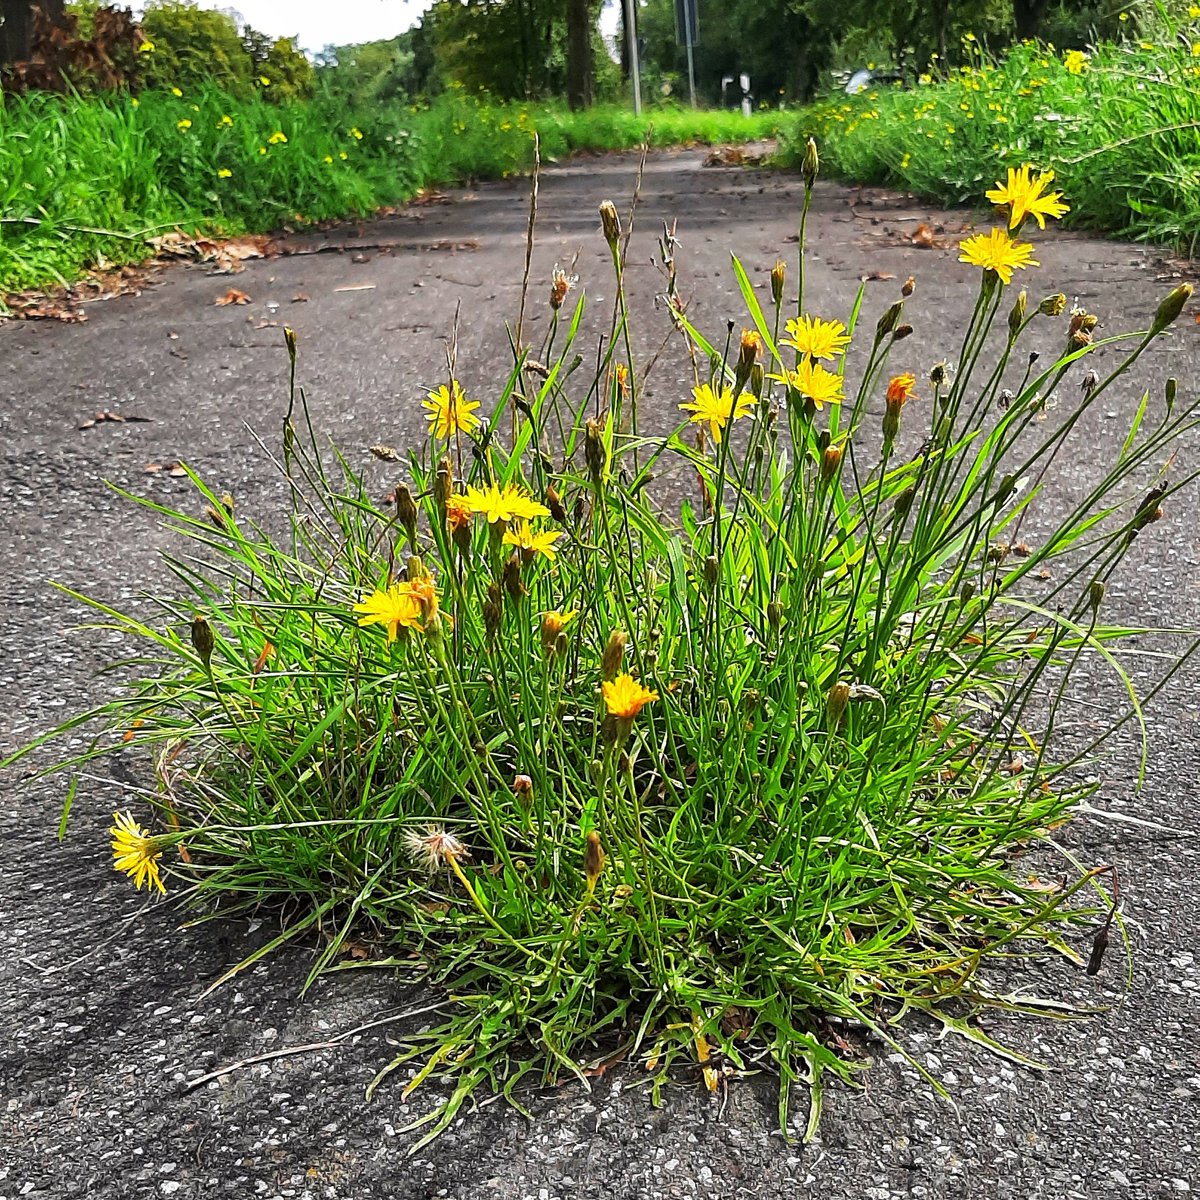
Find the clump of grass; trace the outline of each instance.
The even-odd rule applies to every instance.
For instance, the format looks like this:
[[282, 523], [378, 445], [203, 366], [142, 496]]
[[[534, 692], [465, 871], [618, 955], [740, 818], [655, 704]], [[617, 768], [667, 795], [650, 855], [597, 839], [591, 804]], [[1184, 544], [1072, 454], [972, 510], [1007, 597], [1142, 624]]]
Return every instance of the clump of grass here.
[[998, 164], [1017, 166], [1032, 160], [1052, 169], [1075, 202], [1073, 221], [1089, 228], [1184, 245], [1194, 252], [1200, 228], [1200, 18], [1184, 18], [1176, 25], [1165, 19], [1151, 40], [1130, 40], [1062, 53], [1045, 44], [1021, 43], [998, 58], [989, 57], [975, 41], [963, 44], [969, 63], [949, 75], [923, 74], [914, 89], [888, 88], [853, 97], [841, 96], [805, 109], [793, 125], [789, 157], [798, 163], [806, 136], [820, 137], [832, 171], [850, 180], [904, 187], [947, 203], [981, 203]]
[[150, 254], [147, 237], [174, 226], [233, 234], [359, 215], [408, 199], [424, 187], [523, 172], [532, 164], [534, 133], [541, 135], [543, 157], [565, 156], [574, 151], [619, 149], [641, 145], [652, 126], [654, 144], [755, 139], [774, 131], [772, 116], [666, 110], [639, 118], [610, 107], [573, 115], [554, 105], [505, 105], [455, 90], [429, 107], [390, 106], [357, 113], [330, 95], [309, 102], [271, 103], [260, 97], [237, 100], [213, 88], [191, 94], [164, 92], [87, 97], [38, 94], [4, 99], [0, 111], [0, 294], [51, 283], [68, 284], [99, 262], [133, 262]]
[[[183, 542], [167, 559], [181, 587], [146, 621], [98, 604], [101, 622], [144, 643], [127, 693], [61, 728], [100, 722], [96, 743], [61, 769], [119, 752], [144, 764], [151, 829], [122, 813], [113, 830], [117, 869], [223, 914], [285, 903], [290, 922], [270, 946], [321, 929], [310, 977], [338, 968], [350, 932], [367, 925], [394, 946], [396, 966], [453, 996], [438, 1027], [415, 1035], [371, 1087], [407, 1068], [406, 1093], [435, 1076], [447, 1085], [416, 1125], [435, 1137], [479, 1088], [521, 1103], [520, 1083], [579, 1077], [590, 1062], [622, 1058], [658, 1092], [674, 1066], [713, 1089], [765, 1062], [777, 1070], [782, 1128], [796, 1082], [807, 1084], [811, 1135], [828, 1075], [852, 1079], [855, 1064], [831, 1019], [901, 1046], [900, 1016], [917, 1010], [987, 1045], [971, 1014], [988, 1007], [1040, 1012], [1055, 1006], [992, 990], [985, 964], [1051, 950], [1084, 967], [1071, 942], [1099, 912], [1104, 941], [1116, 912], [1095, 868], [1065, 858], [1063, 882], [1045, 885], [1012, 865], [1022, 846], [1046, 837], [1096, 785], [1082, 771], [1099, 742], [1068, 745], [1061, 735], [1077, 670], [1092, 661], [1115, 671], [1140, 719], [1139, 697], [1120, 657], [1134, 631], [1105, 622], [1104, 586], [1189, 476], [1168, 482], [1164, 468], [1176, 439], [1196, 426], [1199, 400], [1142, 401], [1127, 438], [1078, 504], [1042, 503], [1042, 484], [1103, 396], [1179, 315], [1190, 289], [1168, 295], [1146, 332], [1097, 340], [1094, 315], [1012, 294], [1023, 215], [1059, 207], [1034, 175], [1004, 184], [1013, 226], [964, 246], [964, 258], [984, 268], [952, 373], [944, 364], [918, 383], [905, 350], [910, 283], [872, 328], [860, 325], [861, 288], [842, 321], [805, 311], [802, 220], [798, 278], [778, 262], [766, 310], [735, 259], [748, 322], [739, 339], [709, 340], [689, 323], [677, 287], [673, 236], [660, 242], [668, 315], [695, 368], [677, 428], [648, 429], [639, 408], [649, 366], [630, 355], [621, 220], [613, 204], [600, 206], [617, 286], [611, 333], [595, 374], [577, 370], [584, 299], [558, 271], [549, 292], [554, 320], [536, 348], [514, 331], [512, 369], [486, 397], [468, 398], [451, 376], [425, 399], [431, 437], [408, 455], [389, 507], [380, 508], [347, 458], [322, 448], [293, 375], [278, 464], [292, 496], [286, 536], [268, 533], [278, 513], [248, 514], [195, 478], [197, 509], [147, 504]], [[1031, 323], [1058, 322], [1063, 352], [1044, 367], [1020, 349]], [[1078, 380], [1076, 405], [1049, 423], [1047, 397]], [[819, 163], [808, 147], [805, 214]], [[1107, 370], [1088, 370], [1103, 345]]]

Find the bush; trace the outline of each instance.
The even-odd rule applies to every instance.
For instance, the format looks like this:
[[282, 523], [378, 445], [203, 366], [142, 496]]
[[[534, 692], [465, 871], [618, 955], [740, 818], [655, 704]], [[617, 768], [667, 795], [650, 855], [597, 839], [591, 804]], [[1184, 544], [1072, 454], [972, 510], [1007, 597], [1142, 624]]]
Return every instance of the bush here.
[[[673, 1063], [691, 1062], [707, 1087], [767, 1059], [778, 1069], [782, 1124], [795, 1080], [809, 1083], [811, 1134], [827, 1073], [849, 1078], [854, 1064], [825, 1018], [841, 1019], [896, 1047], [895, 1020], [914, 1009], [986, 1044], [968, 1015], [991, 1004], [1023, 1012], [1053, 1007], [992, 992], [982, 970], [992, 960], [1049, 947], [1083, 967], [1065, 939], [1100, 912], [1095, 970], [1116, 914], [1099, 874], [1065, 856], [1063, 882], [1046, 884], [1012, 863], [1096, 786], [1082, 770], [1111, 728], [1083, 745], [1060, 734], [1080, 667], [1104, 664], [1136, 696], [1120, 655], [1136, 633], [1141, 680], [1148, 632], [1105, 623], [1104, 586], [1180, 486], [1161, 473], [1174, 441], [1197, 423], [1200, 400], [1143, 401], [1128, 438], [1080, 502], [1043, 501], [1042, 482], [1109, 389], [1179, 314], [1191, 289], [1172, 292], [1145, 333], [1094, 340], [1095, 318], [1054, 296], [1037, 305], [1008, 285], [1027, 250], [1002, 228], [964, 244], [964, 258], [984, 268], [957, 373], [939, 365], [920, 386], [906, 367], [908, 284], [872, 330], [860, 325], [861, 289], [842, 322], [810, 318], [778, 263], [766, 312], [735, 260], [750, 327], [732, 347], [692, 328], [674, 294], [674, 240], [661, 243], [669, 317], [697, 367], [677, 429], [648, 430], [638, 409], [645, 377], [631, 355], [618, 213], [600, 208], [616, 275], [615, 334], [595, 376], [575, 370], [583, 300], [568, 302], [573, 281], [555, 271], [550, 329], [479, 402], [450, 379], [426, 398], [431, 438], [411, 452], [389, 508], [380, 508], [346, 458], [324, 453], [292, 378], [280, 459], [292, 504], [282, 537], [277, 512], [247, 513], [196, 478], [197, 506], [158, 510], [186, 548], [167, 557], [181, 591], [153, 598], [161, 615], [145, 621], [96, 604], [103, 622], [146, 646], [127, 693], [59, 730], [99, 721], [98, 741], [64, 767], [119, 753], [140, 762], [154, 825], [122, 813], [113, 831], [117, 866], [148, 887], [179, 886], [188, 903], [234, 911], [270, 903], [294, 915], [277, 942], [323, 928], [312, 976], [337, 963], [350, 933], [366, 923], [395, 945], [398, 960], [455, 997], [443, 1023], [414, 1039], [379, 1076], [424, 1059], [407, 1088], [441, 1075], [451, 1087], [416, 1125], [436, 1135], [480, 1086], [520, 1103], [519, 1081], [568, 1077], [594, 1061], [625, 1057], [661, 1088]], [[1058, 201], [1021, 176], [1006, 185], [1016, 234], [1026, 206], [1053, 217]], [[1030, 324], [1059, 324], [1063, 354], [1036, 368], [1020, 347]], [[1053, 393], [1082, 397], [1047, 422]]]

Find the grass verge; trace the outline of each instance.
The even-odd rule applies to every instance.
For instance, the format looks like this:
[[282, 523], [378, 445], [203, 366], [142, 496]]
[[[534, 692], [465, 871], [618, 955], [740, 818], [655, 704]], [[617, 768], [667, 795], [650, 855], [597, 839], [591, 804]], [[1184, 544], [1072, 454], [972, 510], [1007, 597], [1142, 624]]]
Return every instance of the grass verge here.
[[782, 157], [798, 165], [807, 136], [817, 136], [830, 169], [847, 180], [911, 189], [940, 202], [980, 204], [999, 167], [1035, 162], [1053, 169], [1074, 203], [1072, 222], [1092, 229], [1179, 245], [1194, 253], [1200, 233], [1200, 21], [1167, 27], [1155, 40], [1100, 44], [1086, 54], [1029, 43], [1015, 47], [998, 60], [988, 57], [972, 42], [965, 46], [973, 61], [945, 79], [924, 75], [915, 89], [887, 88], [853, 97], [841, 96], [809, 108], [790, 124], [791, 136]]
[[[987, 966], [1054, 951], [1084, 970], [1074, 943], [1099, 927], [1088, 972], [1097, 972], [1118, 908], [1100, 882], [1112, 869], [1062, 856], [1062, 879], [1046, 883], [1018, 861], [1097, 786], [1087, 769], [1112, 730], [1140, 718], [1153, 661], [1168, 679], [1189, 656], [1149, 656], [1153, 631], [1105, 621], [1105, 585], [1194, 472], [1166, 479], [1172, 446], [1200, 422], [1200, 399], [1144, 397], [1125, 438], [1074, 505], [1043, 498], [1043, 482], [1132, 364], [1179, 316], [1191, 289], [1172, 291], [1146, 331], [1094, 341], [1095, 318], [1054, 295], [1033, 306], [1007, 282], [1024, 249], [1002, 228], [967, 249], [984, 267], [952, 370], [940, 364], [920, 386], [907, 364], [909, 284], [872, 328], [860, 325], [861, 286], [839, 321], [805, 312], [803, 230], [797, 278], [777, 263], [766, 308], [735, 259], [748, 329], [712, 342], [690, 324], [675, 286], [674, 236], [659, 243], [666, 313], [696, 372], [675, 428], [647, 429], [638, 410], [649, 367], [630, 352], [620, 217], [602, 204], [616, 298], [596, 371], [579, 333], [585, 302], [560, 272], [551, 281], [552, 322], [537, 347], [512, 330], [513, 366], [481, 401], [466, 397], [451, 376], [424, 400], [431, 436], [408, 455], [393, 507], [381, 510], [347, 460], [320, 444], [293, 375], [278, 461], [291, 497], [287, 513], [246, 513], [195, 476], [196, 503], [176, 509], [141, 499], [181, 541], [166, 558], [179, 583], [146, 620], [94, 603], [100, 623], [135, 640], [126, 693], [54, 731], [60, 735], [98, 724], [93, 743], [58, 769], [85, 773], [99, 756], [125, 754], [145, 781], [140, 817], [119, 813], [112, 830], [115, 865], [138, 883], [227, 916], [265, 906], [292, 914], [278, 938], [315, 940], [310, 977], [355, 966], [346, 939], [366, 926], [394, 952], [383, 963], [448, 993], [443, 1022], [413, 1036], [371, 1086], [402, 1070], [406, 1095], [431, 1078], [443, 1084], [413, 1128], [432, 1138], [482, 1089], [523, 1105], [524, 1084], [579, 1078], [598, 1062], [624, 1061], [658, 1093], [676, 1069], [716, 1092], [739, 1074], [773, 1066], [785, 1131], [795, 1083], [807, 1085], [806, 1133], [816, 1130], [825, 1081], [855, 1073], [846, 1024], [902, 1050], [904, 1015], [926, 1012], [949, 1030], [1001, 1051], [971, 1018], [982, 1009], [1061, 1014], [1055, 1001], [996, 989]], [[1111, 670], [1129, 703], [1083, 746], [1070, 728], [1081, 668]], [[1058, 322], [1063, 351], [1047, 363], [1022, 351], [1031, 323]], [[1053, 393], [1079, 397], [1049, 421]], [[684, 477], [686, 493], [654, 481]]]
[[0, 103], [0, 294], [52, 283], [69, 283], [98, 262], [130, 262], [148, 256], [147, 236], [179, 225], [192, 231], [260, 232], [287, 225], [365, 214], [412, 197], [420, 188], [527, 171], [532, 161], [532, 136], [537, 131], [544, 161], [582, 150], [613, 150], [638, 146], [649, 136], [653, 145], [743, 141], [772, 135], [779, 116], [663, 109], [639, 118], [614, 106], [573, 114], [555, 106], [501, 105], [454, 92], [427, 108], [391, 107], [357, 115], [328, 100], [279, 105], [259, 99], [237, 100], [211, 89], [193, 95], [162, 93], [85, 98], [37, 94]]

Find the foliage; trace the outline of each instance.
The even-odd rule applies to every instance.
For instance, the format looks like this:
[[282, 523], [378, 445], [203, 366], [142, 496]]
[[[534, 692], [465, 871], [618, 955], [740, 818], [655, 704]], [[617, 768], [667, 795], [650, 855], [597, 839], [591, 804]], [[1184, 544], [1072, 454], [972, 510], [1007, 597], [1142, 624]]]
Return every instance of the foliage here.
[[1159, 40], [1127, 39], [1063, 53], [1038, 43], [1017, 46], [995, 59], [971, 41], [963, 44], [970, 61], [954, 72], [922, 75], [915, 89], [885, 88], [855, 97], [839, 96], [806, 109], [792, 123], [783, 159], [797, 163], [809, 134], [821, 137], [831, 169], [850, 180], [904, 187], [949, 203], [980, 202], [998, 167], [1037, 161], [1055, 169], [1060, 185], [1078, 200], [1070, 219], [1079, 225], [1195, 247], [1200, 231], [1200, 11], [1193, 5], [1195, 15], [1163, 29]]
[[[1105, 939], [1115, 914], [1096, 877], [1068, 855], [1049, 884], [1016, 861], [1090, 793], [1091, 754], [1109, 736], [1088, 708], [1089, 742], [1065, 741], [1081, 668], [1111, 670], [1141, 720], [1127, 652], [1145, 685], [1152, 631], [1105, 624], [1104, 584], [1149, 540], [1162, 505], [1194, 476], [1164, 478], [1173, 445], [1200, 421], [1200, 399], [1142, 400], [1127, 438], [1074, 505], [1043, 495], [1055, 461], [1081, 439], [1110, 388], [1181, 312], [1188, 290], [1171, 293], [1145, 333], [1094, 340], [1095, 318], [1054, 297], [1037, 306], [984, 270], [952, 372], [940, 365], [918, 386], [906, 351], [908, 286], [872, 328], [860, 322], [862, 287], [835, 321], [791, 320], [806, 309], [778, 263], [766, 309], [735, 259], [750, 330], [710, 341], [689, 324], [675, 286], [676, 241], [661, 242], [661, 295], [695, 372], [678, 427], [650, 429], [640, 408], [651, 364], [632, 358], [619, 214], [609, 203], [600, 212], [616, 279], [610, 334], [595, 372], [578, 370], [585, 303], [560, 271], [551, 282], [552, 321], [541, 345], [515, 348], [511, 370], [467, 402], [451, 377], [428, 396], [432, 439], [411, 451], [389, 507], [381, 508], [346, 457], [325, 452], [296, 387], [296, 342], [280, 460], [290, 512], [248, 512], [195, 477], [196, 503], [175, 510], [144, 499], [182, 543], [165, 557], [179, 588], [128, 616], [97, 602], [98, 620], [141, 644], [127, 692], [58, 731], [100, 721], [96, 740], [62, 768], [121, 753], [141, 766], [155, 829], [122, 815], [112, 829], [117, 869], [227, 916], [269, 904], [293, 915], [271, 947], [321, 926], [313, 973], [354, 967], [345, 939], [366, 924], [394, 952], [384, 961], [449, 993], [439, 1026], [414, 1035], [376, 1081], [404, 1067], [408, 1092], [435, 1075], [448, 1087], [415, 1126], [435, 1137], [479, 1087], [521, 1103], [521, 1080], [557, 1081], [624, 1057], [660, 1089], [673, 1065], [688, 1063], [709, 1088], [767, 1061], [778, 1070], [782, 1126], [796, 1080], [809, 1084], [808, 1134], [815, 1131], [825, 1076], [852, 1074], [851, 1050], [827, 1023], [839, 1018], [898, 1048], [905, 1013], [927, 1011], [950, 1031], [995, 1046], [969, 1017], [983, 1008], [1052, 1013], [1055, 1003], [993, 990], [986, 964], [1051, 949], [1084, 966], [1066, 939], [1098, 908]], [[1058, 323], [1063, 353], [1036, 366], [1022, 345], [1030, 324]], [[1028, 182], [1008, 185], [1013, 206], [1038, 198]], [[1080, 398], [1047, 421], [1053, 393]]]
[[71, 281], [101, 257], [116, 263], [148, 256], [146, 236], [176, 225], [227, 232], [264, 231], [281, 225], [361, 214], [408, 199], [423, 187], [525, 171], [532, 161], [534, 130], [541, 134], [543, 155], [549, 160], [579, 149], [618, 149], [640, 145], [651, 128], [653, 144], [728, 141], [769, 136], [777, 126], [772, 118], [741, 119], [741, 115], [667, 110], [636, 118], [624, 110], [602, 107], [571, 116], [557, 106], [501, 105], [455, 90], [428, 107], [350, 107], [338, 95], [324, 92], [311, 102], [276, 104], [267, 99], [275, 84], [241, 101], [210, 88], [87, 98], [40, 95], [9, 99], [0, 116], [0, 293], [49, 283]]

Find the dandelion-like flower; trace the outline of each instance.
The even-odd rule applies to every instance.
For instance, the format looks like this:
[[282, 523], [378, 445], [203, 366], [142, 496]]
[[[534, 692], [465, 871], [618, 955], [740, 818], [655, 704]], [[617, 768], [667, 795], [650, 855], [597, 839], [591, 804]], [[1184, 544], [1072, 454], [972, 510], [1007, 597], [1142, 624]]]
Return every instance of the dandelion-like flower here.
[[786, 322], [786, 336], [780, 340], [780, 344], [793, 348], [801, 354], [817, 360], [834, 358], [843, 352], [851, 339], [841, 321], [827, 321], [805, 314], [798, 318], [790, 319]]
[[1060, 218], [1069, 211], [1068, 205], [1062, 201], [1061, 192], [1045, 192], [1054, 179], [1053, 170], [1033, 175], [1031, 167], [1027, 164], [1018, 169], [1008, 168], [1006, 183], [997, 182], [996, 187], [986, 193], [987, 199], [1000, 206], [1006, 205], [1010, 207], [1009, 230], [1018, 229], [1029, 215], [1037, 220], [1039, 227], [1045, 229], [1045, 217]]
[[521, 550], [523, 558], [528, 562], [537, 554], [541, 554], [550, 559], [554, 559], [556, 555], [554, 544], [562, 535], [562, 531], [546, 530], [534, 530], [528, 520], [521, 520], [505, 531], [502, 543], [514, 546]]
[[842, 390], [843, 382], [841, 376], [828, 370], [806, 357], [795, 370], [786, 370], [780, 375], [773, 375], [772, 378], [784, 383], [812, 401], [816, 408], [820, 409], [826, 403], [839, 403], [843, 398]]
[[112, 850], [115, 868], [133, 879], [138, 890], [146, 883], [147, 889], [156, 888], [163, 895], [166, 891], [159, 874], [158, 860], [161, 854], [161, 849], [157, 840], [145, 831], [133, 818], [130, 812], [113, 813], [114, 824], [109, 831], [112, 837]]
[[711, 384], [703, 384], [693, 388], [693, 402], [680, 404], [680, 409], [691, 413], [689, 420], [694, 423], [708, 423], [715, 443], [720, 444], [722, 437], [722, 431], [729, 422], [749, 415], [757, 400], [752, 394], [743, 392], [735, 397], [733, 388], [725, 384], [718, 393]]
[[1075, 75], [1081, 75], [1087, 67], [1088, 59], [1085, 53], [1076, 49], [1067, 51], [1064, 57], [1063, 64], [1068, 73]]
[[552, 610], [545, 613], [542, 617], [540, 627], [540, 633], [543, 650], [548, 657], [556, 654], [559, 647], [559, 640], [566, 626], [577, 614], [577, 610], [570, 610], [565, 612], [560, 610]]
[[463, 842], [442, 828], [429, 825], [422, 834], [412, 829], [405, 829], [403, 836], [405, 846], [414, 861], [431, 875], [441, 869], [447, 869], [460, 859], [470, 857], [469, 849]]
[[181, 131], [188, 131], [192, 126], [192, 121], [186, 117], [176, 122], [177, 128]]
[[225, 179], [231, 178], [233, 173], [229, 168], [220, 168], [217, 172], [218, 178]]
[[467, 400], [457, 380], [451, 380], [450, 386], [443, 385], [428, 394], [422, 405], [427, 411], [426, 419], [430, 424], [432, 433], [439, 439], [446, 440], [455, 432], [470, 433], [480, 422], [474, 411], [480, 407], [480, 402]]
[[566, 299], [568, 292], [578, 282], [578, 276], [573, 274], [569, 275], [556, 264], [553, 270], [549, 302], [552, 309], [556, 311], [561, 308]]
[[888, 405], [902, 406], [915, 396], [915, 376], [910, 373], [904, 373], [893, 377], [889, 381], [886, 393], [886, 401]]
[[401, 628], [421, 630], [422, 600], [415, 586], [405, 581], [398, 581], [385, 590], [378, 589], [353, 606], [353, 611], [359, 614], [358, 623], [360, 627], [379, 624], [385, 627], [389, 643], [396, 639]]
[[284, 132], [276, 130], [268, 139], [268, 143], [272, 145], [285, 143], [289, 140]]
[[466, 496], [455, 494], [449, 497], [446, 504], [446, 518], [451, 534], [469, 525], [470, 519], [473, 510]]
[[980, 267], [984, 270], [994, 272], [1005, 286], [1011, 282], [1013, 270], [1040, 265], [1032, 257], [1033, 245], [1013, 240], [1004, 229], [994, 228], [986, 234], [977, 234], [963, 241], [960, 246], [960, 261]]
[[635, 718], [646, 704], [659, 699], [659, 694], [655, 691], [645, 688], [627, 672], [618, 675], [611, 681], [606, 680], [602, 684], [602, 693], [608, 713], [615, 718], [629, 720]]
[[549, 515], [549, 509], [531, 498], [526, 491], [517, 485], [510, 483], [501, 488], [494, 483], [485, 488], [470, 487], [464, 497], [472, 513], [485, 515], [490, 524], [507, 523], [515, 519], [528, 520]]

